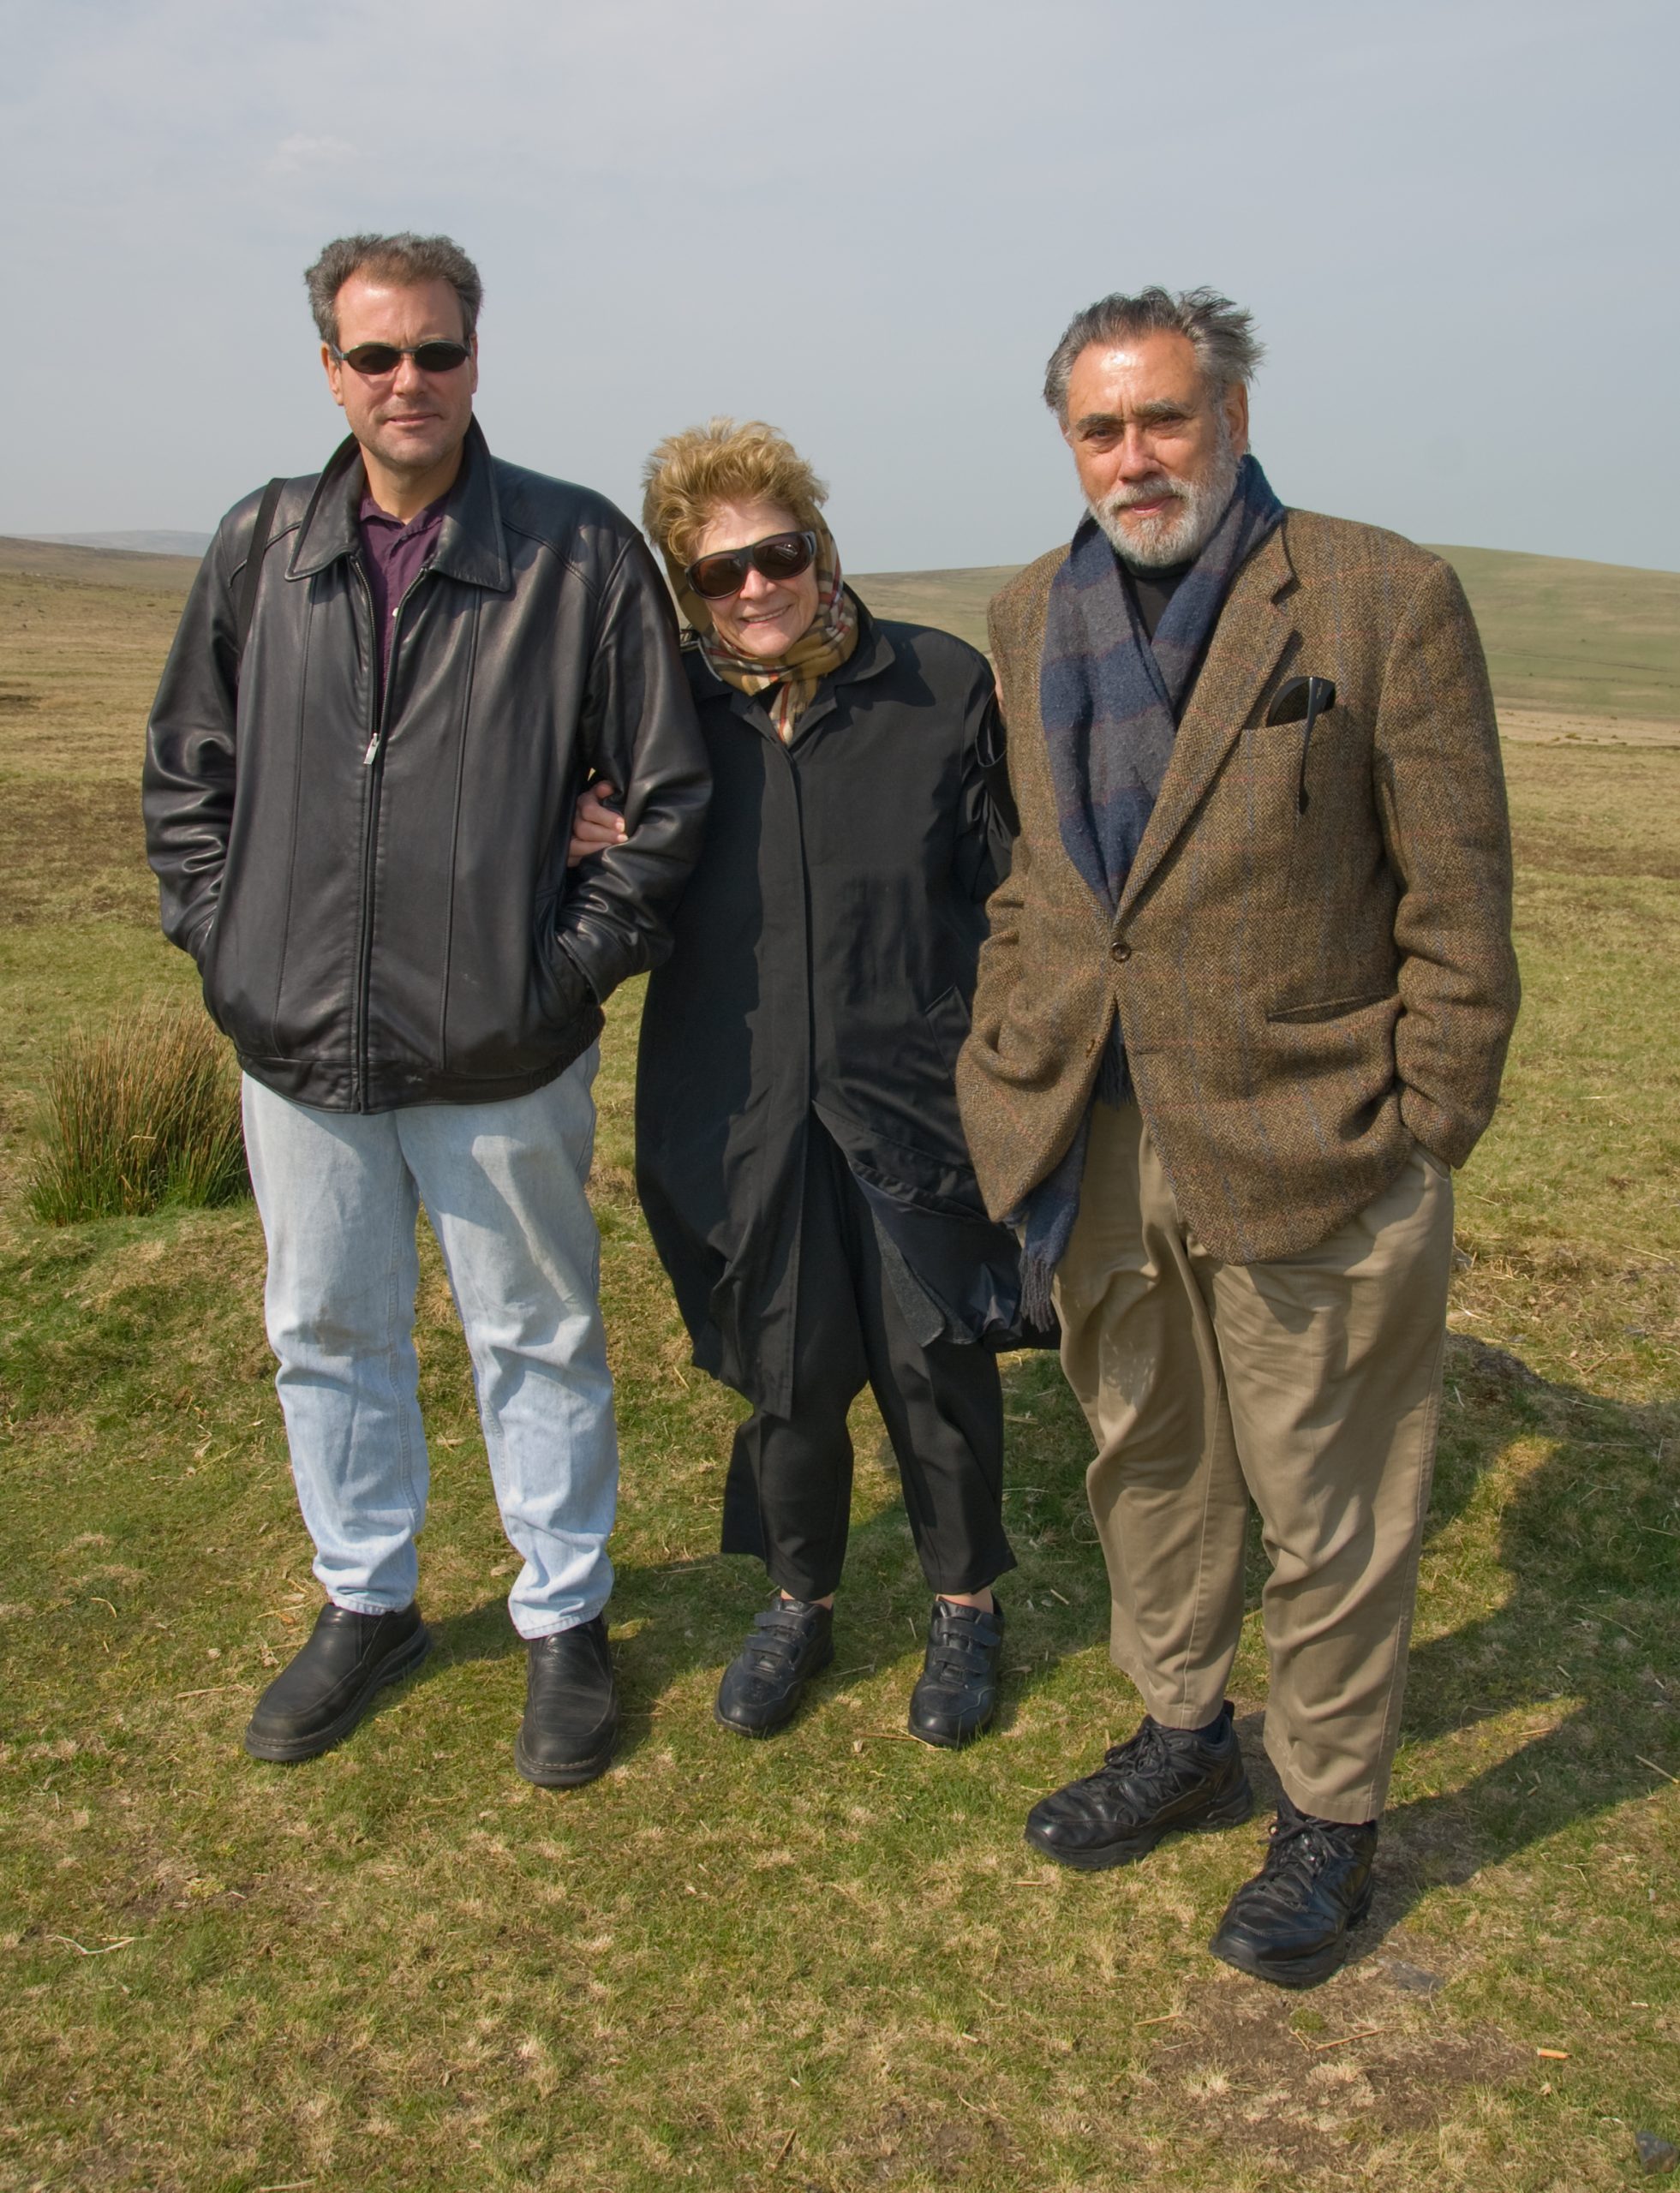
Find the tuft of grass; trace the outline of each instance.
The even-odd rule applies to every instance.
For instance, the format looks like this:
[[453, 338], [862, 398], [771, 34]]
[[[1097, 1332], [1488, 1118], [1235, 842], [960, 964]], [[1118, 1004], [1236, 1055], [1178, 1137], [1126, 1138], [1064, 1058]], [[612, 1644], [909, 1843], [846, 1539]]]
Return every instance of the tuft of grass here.
[[210, 1208], [236, 1202], [250, 1193], [241, 1130], [237, 1082], [226, 1044], [200, 1011], [179, 1005], [150, 1005], [125, 1016], [99, 1032], [73, 1032], [51, 1059], [46, 1078], [39, 1151], [27, 1194], [31, 1210], [44, 1223], [63, 1225], [95, 1218], [137, 1216], [170, 1204]]

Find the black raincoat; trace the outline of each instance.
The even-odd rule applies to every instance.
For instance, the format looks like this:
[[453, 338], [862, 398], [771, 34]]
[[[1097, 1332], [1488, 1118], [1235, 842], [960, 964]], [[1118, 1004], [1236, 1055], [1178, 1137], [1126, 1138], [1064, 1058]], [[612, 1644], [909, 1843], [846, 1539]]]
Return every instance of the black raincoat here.
[[719, 680], [694, 646], [685, 655], [715, 784], [704, 845], [675, 917], [673, 955], [650, 978], [639, 1045], [636, 1169], [643, 1209], [693, 1342], [695, 1362], [773, 1414], [788, 1415], [807, 1126], [814, 1113], [840, 1147], [872, 1211], [894, 1287], [924, 1342], [943, 1335], [996, 1347], [1019, 1345], [1019, 1248], [1013, 1235], [987, 1218], [966, 1147], [954, 1091], [954, 1060], [966, 1032], [987, 897], [1008, 865], [1009, 813], [991, 671], [982, 655], [946, 632], [874, 619], [859, 605], [859, 637], [849, 661], [825, 680], [785, 747], [758, 703]]

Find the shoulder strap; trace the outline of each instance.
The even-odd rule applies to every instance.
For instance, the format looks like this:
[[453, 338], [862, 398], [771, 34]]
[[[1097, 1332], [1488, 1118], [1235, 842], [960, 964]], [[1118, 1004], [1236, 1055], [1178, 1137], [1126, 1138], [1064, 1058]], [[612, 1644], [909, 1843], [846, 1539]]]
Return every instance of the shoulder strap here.
[[235, 657], [236, 665], [242, 657], [254, 612], [262, 565], [272, 535], [278, 502], [285, 483], [284, 477], [276, 477], [268, 481], [257, 512], [254, 529], [240, 580], [236, 601], [236, 630]]

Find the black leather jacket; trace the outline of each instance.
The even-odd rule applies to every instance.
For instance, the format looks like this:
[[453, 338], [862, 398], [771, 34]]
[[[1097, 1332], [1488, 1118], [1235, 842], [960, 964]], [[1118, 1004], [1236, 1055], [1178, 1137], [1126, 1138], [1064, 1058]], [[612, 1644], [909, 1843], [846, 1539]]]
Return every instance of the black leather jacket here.
[[[633, 527], [614, 506], [589, 491], [493, 459], [475, 423], [433, 560], [398, 606], [384, 693], [356, 520], [366, 475], [355, 442], [343, 445], [322, 475], [288, 481], [278, 508], [242, 662], [235, 661], [235, 589], [254, 535], [258, 494], [224, 518], [190, 593], [150, 721], [143, 799], [149, 860], [159, 879], [164, 929], [199, 963], [206, 1004], [251, 1075], [286, 1096], [333, 1111], [371, 1112], [416, 1103], [495, 1101], [541, 1087], [587, 1049], [602, 1026], [598, 1001], [669, 953], [668, 918], [700, 848], [710, 778], [663, 583]], [[577, 791], [592, 769], [623, 789], [629, 842], [568, 872], [565, 857]]]

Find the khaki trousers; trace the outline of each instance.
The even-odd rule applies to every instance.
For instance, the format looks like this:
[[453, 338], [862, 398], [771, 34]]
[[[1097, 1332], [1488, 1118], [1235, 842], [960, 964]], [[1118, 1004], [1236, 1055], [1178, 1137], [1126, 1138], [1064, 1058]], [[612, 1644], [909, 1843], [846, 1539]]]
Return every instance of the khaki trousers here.
[[1240, 1637], [1247, 1502], [1259, 1508], [1270, 1573], [1262, 1598], [1270, 1675], [1265, 1744], [1290, 1799], [1318, 1817], [1361, 1822], [1381, 1812], [1397, 1737], [1419, 1557], [1436, 1443], [1452, 1241], [1452, 1186], [1448, 1171], [1419, 1147], [1387, 1191], [1332, 1235], [1297, 1255], [1241, 1266], [1213, 1258], [1188, 1231], [1137, 1104], [1094, 1107], [1078, 1221], [1055, 1281], [1064, 1369], [1098, 1445], [1086, 1485], [1111, 1583], [1111, 1654], [1163, 1724], [1196, 1728], [1219, 1712]]

